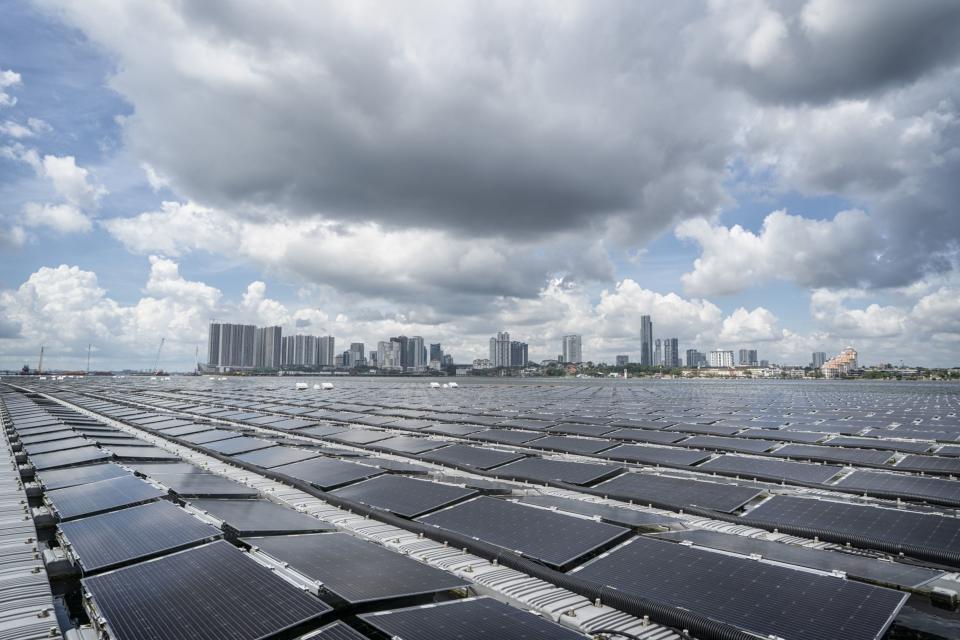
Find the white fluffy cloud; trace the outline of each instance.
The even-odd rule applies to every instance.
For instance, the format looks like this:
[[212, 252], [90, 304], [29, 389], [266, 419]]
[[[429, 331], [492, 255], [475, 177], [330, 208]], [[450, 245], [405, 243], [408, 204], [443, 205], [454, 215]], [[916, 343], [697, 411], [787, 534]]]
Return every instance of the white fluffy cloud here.
[[0, 107], [11, 106], [15, 105], [17, 101], [15, 97], [9, 94], [6, 90], [21, 83], [21, 75], [11, 70], [6, 70], [0, 69]]
[[44, 205], [30, 202], [25, 205], [23, 211], [23, 224], [30, 227], [46, 227], [63, 234], [89, 232], [92, 228], [92, 222], [84, 213], [72, 204]]

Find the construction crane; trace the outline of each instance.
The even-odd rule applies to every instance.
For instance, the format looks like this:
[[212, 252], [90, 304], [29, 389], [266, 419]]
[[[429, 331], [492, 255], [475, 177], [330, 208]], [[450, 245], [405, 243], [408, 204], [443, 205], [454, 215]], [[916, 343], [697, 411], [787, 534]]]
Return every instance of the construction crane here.
[[38, 366], [37, 369], [37, 373], [39, 376], [42, 372], [42, 368], [44, 351], [44, 347], [42, 344], [41, 347]]
[[165, 343], [165, 337], [162, 337], [157, 352], [153, 369], [153, 374], [159, 373], [159, 361], [161, 354], [162, 349]]

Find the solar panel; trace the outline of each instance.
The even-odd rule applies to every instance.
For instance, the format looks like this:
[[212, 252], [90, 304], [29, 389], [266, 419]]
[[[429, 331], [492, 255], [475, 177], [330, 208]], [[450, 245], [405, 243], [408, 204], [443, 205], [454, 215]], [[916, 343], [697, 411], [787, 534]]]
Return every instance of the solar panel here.
[[893, 590], [811, 573], [658, 540], [640, 537], [576, 570], [575, 575], [618, 590], [678, 606], [757, 634], [781, 637], [790, 640], [875, 640], [883, 634], [908, 596]]
[[331, 435], [344, 432], [346, 427], [338, 426], [319, 425], [299, 430], [297, 433], [322, 438]]
[[928, 442], [918, 442], [887, 440], [882, 440], [878, 438], [868, 438], [850, 437], [843, 436], [833, 438], [825, 443], [829, 445], [836, 445], [902, 451], [917, 453], [923, 453], [929, 450], [932, 445]]
[[40, 483], [46, 491], [54, 490], [77, 485], [124, 476], [131, 475], [129, 471], [113, 463], [102, 463], [68, 468], [48, 470], [41, 473], [38, 477]]
[[352, 429], [327, 436], [326, 439], [347, 444], [368, 444], [392, 437], [389, 432], [360, 429]]
[[603, 452], [602, 457], [614, 460], [651, 465], [680, 466], [687, 466], [695, 464], [709, 458], [711, 454], [701, 451], [639, 445], [621, 445]]
[[163, 491], [131, 475], [127, 475], [45, 492], [45, 498], [54, 508], [62, 521], [82, 516], [95, 514], [156, 499], [165, 495]]
[[960, 548], [960, 519], [948, 517], [934, 513], [922, 513], [900, 509], [892, 509], [856, 504], [778, 495], [761, 503], [745, 516], [765, 522], [771, 526], [790, 525], [824, 529], [838, 535], [854, 535], [867, 537], [894, 544], [908, 544], [938, 550]]
[[102, 514], [59, 524], [60, 531], [70, 544], [72, 553], [77, 557], [84, 573], [99, 571], [191, 546], [220, 535], [218, 530], [189, 515], [182, 509], [165, 500]]
[[743, 426], [734, 426], [723, 424], [697, 424], [681, 423], [668, 428], [669, 431], [688, 433], [722, 435], [732, 435], [743, 429]]
[[497, 443], [518, 445], [530, 442], [542, 437], [542, 433], [532, 432], [516, 431], [500, 429], [494, 429], [473, 434], [468, 437], [472, 439]]
[[296, 463], [275, 467], [271, 470], [311, 483], [323, 490], [327, 490], [381, 474], [382, 470], [369, 466], [340, 460], [325, 458], [317, 458]]
[[37, 471], [78, 465], [98, 461], [104, 461], [110, 458], [111, 454], [106, 451], [95, 446], [89, 446], [63, 451], [58, 451], [30, 456], [30, 462]]
[[178, 439], [189, 443], [201, 445], [233, 438], [238, 438], [241, 434], [235, 431], [220, 429], [214, 429], [198, 433], [182, 436]]
[[627, 429], [625, 428], [605, 434], [608, 439], [643, 442], [658, 444], [671, 444], [679, 441], [685, 438], [685, 434], [663, 431], [655, 431], [640, 429]]
[[633, 528], [657, 526], [665, 526], [679, 522], [676, 518], [627, 508], [607, 505], [583, 500], [563, 498], [550, 495], [539, 495], [537, 496], [526, 496], [519, 498], [519, 502], [537, 506], [553, 508], [575, 514], [599, 517], [604, 522]]
[[622, 472], [624, 468], [613, 465], [603, 464], [584, 463], [562, 460], [552, 460], [535, 457], [523, 459], [497, 468], [494, 472], [496, 477], [543, 482], [559, 480], [573, 484], [586, 485], [609, 478]]
[[583, 636], [544, 618], [486, 597], [464, 599], [431, 605], [364, 614], [358, 616], [365, 622], [390, 637], [406, 640], [435, 640], [442, 638], [461, 640], [488, 640], [492, 638], [499, 640], [583, 640]]
[[313, 580], [321, 582], [323, 588], [339, 599], [352, 605], [442, 592], [467, 586], [467, 582], [453, 575], [412, 559], [402, 554], [344, 533], [330, 533], [292, 536], [280, 536], [260, 538], [244, 538], [244, 542], [279, 561], [289, 563], [293, 569]]
[[368, 640], [368, 638], [352, 628], [341, 622], [335, 622], [304, 636], [302, 640]]
[[486, 470], [523, 458], [523, 454], [467, 445], [454, 444], [450, 446], [417, 456], [421, 459], [457, 467], [469, 467]]
[[582, 519], [489, 497], [482, 496], [475, 499], [420, 518], [421, 522], [470, 536], [507, 549], [514, 550], [528, 557], [561, 569], [565, 568], [584, 556], [609, 546], [629, 535], [629, 529]]
[[735, 474], [743, 477], [816, 483], [821, 483], [825, 482], [841, 471], [842, 467], [826, 465], [757, 458], [752, 458], [730, 455], [723, 455], [700, 465], [697, 469], [728, 474]]
[[754, 554], [766, 559], [828, 572], [838, 570], [855, 577], [880, 583], [916, 588], [929, 581], [940, 576], [942, 572], [926, 568], [834, 551], [815, 549], [767, 540], [706, 530], [686, 530], [655, 534], [655, 538], [663, 538], [675, 541], [689, 541], [697, 545], [731, 552], [748, 556]]
[[616, 443], [606, 440], [583, 438], [578, 438], [563, 436], [547, 436], [537, 440], [529, 445], [533, 447], [576, 454], [595, 454], [612, 447]]
[[23, 444], [23, 450], [30, 456], [57, 451], [64, 451], [95, 444], [85, 437], [72, 437], [53, 441], [49, 441], [33, 444]]
[[916, 455], [911, 454], [904, 457], [896, 466], [897, 469], [901, 469], [928, 472], [955, 474], [960, 475], [960, 459], [934, 456]]
[[739, 451], [751, 453], [758, 453], [766, 451], [776, 445], [778, 441], [760, 439], [756, 438], [752, 439], [744, 439], [733, 437], [726, 437], [702, 435], [695, 435], [681, 442], [681, 445], [687, 447], [695, 447], [718, 450]]
[[947, 479], [914, 476], [891, 473], [857, 470], [838, 482], [835, 486], [845, 489], [851, 489], [874, 495], [891, 494], [900, 494], [906, 497], [914, 496], [947, 505], [960, 505], [960, 482]]
[[627, 473], [595, 486], [610, 495], [646, 504], [650, 503], [668, 505], [674, 508], [682, 508], [696, 505], [724, 512], [733, 512], [763, 493], [756, 489], [721, 483], [700, 481], [692, 479], [637, 473]]
[[425, 480], [421, 480], [388, 474], [380, 476], [333, 491], [337, 496], [389, 511], [405, 517], [412, 518], [475, 495], [475, 491]]
[[159, 462], [155, 463], [147, 462], [124, 462], [124, 466], [131, 468], [137, 473], [149, 477], [159, 474], [162, 475], [180, 475], [189, 473], [208, 474], [210, 472], [196, 465], [186, 462]]
[[204, 444], [205, 448], [215, 451], [224, 455], [234, 455], [258, 450], [276, 446], [274, 441], [254, 437], [243, 436], [226, 440], [221, 440]]
[[795, 431], [791, 431], [776, 429], [759, 429], [751, 428], [737, 434], [737, 438], [752, 438], [769, 439], [787, 442], [814, 443], [821, 440], [826, 436], [822, 433]]
[[190, 505], [213, 516], [223, 522], [223, 526], [237, 536], [254, 536], [332, 531], [336, 528], [309, 515], [267, 500], [190, 499]]
[[479, 425], [461, 424], [440, 424], [421, 429], [422, 432], [460, 437], [473, 433], [485, 430], [487, 428]]
[[256, 490], [218, 475], [208, 474], [190, 473], [186, 474], [154, 474], [150, 478], [169, 488], [172, 492], [181, 497], [240, 498], [256, 497], [260, 494]]
[[799, 444], [788, 444], [772, 453], [779, 457], [786, 457], [858, 464], [883, 464], [891, 458], [892, 453], [874, 450], [839, 447], [819, 446]]
[[177, 461], [182, 459], [177, 455], [166, 451], [158, 447], [150, 446], [132, 446], [114, 445], [108, 449], [118, 460], [145, 461]]
[[329, 606], [280, 578], [228, 543], [218, 541], [202, 546], [84, 579], [82, 583], [105, 622], [111, 638], [119, 640], [253, 640], [269, 637], [315, 619], [332, 610]]
[[270, 468], [314, 458], [319, 455], [315, 452], [293, 447], [281, 446], [275, 446], [241, 454], [235, 456], [236, 459], [265, 468]]
[[376, 448], [399, 453], [403, 453], [415, 455], [425, 453], [446, 446], [449, 442], [409, 436], [397, 436], [378, 441], [374, 444]]
[[196, 423], [188, 423], [190, 424], [163, 430], [163, 434], [176, 437], [205, 432], [213, 430], [213, 427]]
[[562, 423], [547, 429], [552, 433], [559, 433], [577, 435], [581, 436], [596, 437], [602, 436], [617, 429], [615, 426], [609, 425], [575, 424], [573, 423]]

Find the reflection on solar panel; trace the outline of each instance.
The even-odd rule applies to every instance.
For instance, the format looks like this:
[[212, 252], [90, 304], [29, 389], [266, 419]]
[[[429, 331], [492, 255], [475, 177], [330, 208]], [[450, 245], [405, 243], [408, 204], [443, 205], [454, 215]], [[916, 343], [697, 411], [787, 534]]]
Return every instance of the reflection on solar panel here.
[[363, 541], [349, 534], [331, 533], [293, 536], [280, 536], [264, 538], [245, 538], [244, 542], [280, 561], [289, 563], [293, 569], [313, 580], [321, 582], [324, 588], [347, 603], [354, 604], [442, 592], [466, 586], [466, 582], [452, 575], [375, 544]]
[[661, 464], [670, 466], [681, 465], [692, 465], [709, 458], [710, 454], [700, 451], [695, 451], [638, 445], [621, 445], [603, 453], [603, 457], [611, 459], [635, 463], [657, 465]]
[[520, 610], [487, 597], [465, 599], [437, 604], [359, 615], [361, 619], [388, 636], [408, 640], [435, 640], [439, 638], [455, 638], [459, 640], [486, 640], [494, 638], [498, 640], [583, 640], [583, 636], [557, 624], [528, 612]]
[[128, 475], [64, 488], [46, 492], [45, 498], [54, 508], [62, 521], [86, 515], [91, 515], [152, 500], [164, 495], [163, 491], [131, 475]]
[[254, 437], [245, 436], [207, 443], [203, 445], [206, 448], [225, 455], [234, 455], [268, 448], [277, 445], [274, 441]]
[[787, 496], [775, 496], [748, 512], [747, 517], [776, 525], [796, 525], [827, 530], [839, 535], [848, 534], [862, 536], [897, 544], [909, 544], [936, 550], [960, 548], [960, 519], [946, 517], [933, 513], [922, 513], [911, 511]]
[[726, 474], [734, 474], [749, 478], [765, 478], [769, 479], [815, 483], [823, 483], [841, 471], [843, 467], [817, 464], [744, 457], [731, 455], [723, 455], [699, 466], [700, 470], [718, 472]]
[[234, 456], [239, 460], [246, 462], [265, 468], [270, 468], [286, 464], [290, 464], [317, 457], [318, 455], [316, 452], [298, 448], [282, 446], [276, 446]]
[[361, 634], [352, 628], [341, 622], [335, 622], [305, 636], [303, 640], [368, 640], [367, 637]]
[[645, 503], [669, 505], [675, 508], [682, 508], [694, 505], [724, 512], [733, 512], [761, 494], [760, 490], [728, 484], [700, 481], [691, 479], [636, 473], [626, 473], [596, 486], [610, 495]]
[[526, 496], [519, 499], [521, 503], [545, 507], [554, 508], [571, 513], [590, 516], [597, 516], [603, 521], [618, 525], [632, 527], [646, 527], [671, 524], [679, 522], [676, 518], [627, 508], [611, 506], [582, 500], [564, 498], [548, 495]]
[[428, 452], [417, 457], [421, 459], [448, 465], [470, 467], [485, 470], [523, 458], [523, 454], [473, 446], [455, 444], [436, 451]]
[[494, 472], [498, 478], [504, 478], [545, 482], [557, 480], [574, 484], [587, 485], [613, 476], [621, 472], [623, 468], [614, 465], [585, 463], [561, 460], [554, 460], [539, 458], [528, 458], [497, 468]]
[[576, 570], [576, 575], [619, 590], [679, 606], [758, 634], [776, 636], [791, 640], [874, 640], [882, 635], [908, 596], [893, 590], [787, 568], [648, 538], [635, 538], [628, 543]]
[[475, 491], [434, 482], [393, 475], [383, 475], [333, 491], [337, 496], [389, 511], [405, 517], [412, 518], [475, 495]]
[[267, 535], [322, 532], [335, 530], [335, 527], [309, 515], [267, 500], [190, 499], [191, 506], [208, 513], [224, 523], [225, 527], [238, 536]]
[[30, 462], [37, 471], [48, 469], [59, 468], [110, 459], [111, 454], [95, 446], [88, 446], [64, 451], [58, 451], [30, 456]]
[[104, 463], [68, 468], [48, 470], [41, 473], [38, 478], [43, 487], [47, 491], [118, 477], [131, 475], [130, 472], [113, 463]]
[[330, 607], [314, 597], [286, 582], [228, 543], [218, 540], [210, 544], [84, 579], [82, 583], [109, 629], [110, 637], [119, 640], [252, 640], [269, 637], [332, 611]]
[[219, 536], [220, 531], [187, 514], [184, 510], [166, 501], [159, 501], [90, 517], [78, 519], [60, 524], [60, 530], [69, 542], [85, 573], [98, 571], [176, 550]]
[[629, 535], [628, 529], [573, 517], [488, 497], [480, 497], [468, 502], [419, 518], [421, 522], [475, 537], [492, 544], [512, 550], [555, 567], [563, 569], [584, 556], [606, 547]]
[[815, 549], [760, 539], [705, 530], [687, 530], [655, 534], [655, 538], [663, 538], [675, 541], [690, 541], [697, 545], [747, 555], [756, 554], [766, 559], [829, 572], [836, 570], [844, 571], [851, 576], [886, 584], [917, 587], [941, 575], [941, 572], [896, 562], [891, 562], [834, 551]]
[[334, 459], [319, 458], [301, 462], [274, 467], [272, 471], [290, 476], [310, 483], [324, 490], [330, 489], [353, 482], [381, 474], [381, 470], [370, 466]]
[[190, 474], [153, 474], [150, 478], [167, 487], [174, 493], [181, 497], [200, 497], [245, 498], [258, 496], [257, 490], [251, 488], [218, 475], [189, 473]]
[[905, 496], [915, 496], [942, 504], [953, 505], [960, 505], [960, 482], [936, 478], [913, 476], [892, 473], [857, 470], [843, 479], [835, 485], [844, 489], [851, 489], [874, 495], [893, 494], [901, 494]]

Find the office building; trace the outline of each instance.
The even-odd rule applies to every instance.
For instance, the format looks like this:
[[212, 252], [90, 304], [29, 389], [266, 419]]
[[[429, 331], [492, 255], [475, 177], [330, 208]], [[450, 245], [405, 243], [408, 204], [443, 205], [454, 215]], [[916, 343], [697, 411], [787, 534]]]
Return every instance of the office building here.
[[583, 362], [582, 353], [582, 338], [580, 335], [571, 334], [562, 337], [562, 362], [567, 363], [579, 363]]
[[758, 357], [757, 350], [753, 349], [740, 349], [738, 362], [740, 366], [758, 366]]
[[399, 354], [399, 367], [402, 369], [408, 366], [409, 351], [408, 346], [408, 339], [406, 336], [390, 337], [390, 341], [398, 344]]
[[408, 354], [406, 367], [414, 371], [421, 371], [425, 369], [427, 365], [427, 351], [422, 337], [418, 336], [413, 336], [408, 339], [407, 346]]
[[655, 339], [654, 344], [655, 344], [654, 351], [653, 362], [654, 366], [662, 366], [664, 362], [661, 349], [661, 339]]
[[653, 339], [653, 333], [651, 316], [647, 315], [641, 315], [641, 347], [640, 364], [647, 367], [654, 366]]
[[691, 368], [696, 367], [703, 367], [707, 366], [707, 359], [705, 354], [694, 349], [688, 349], [686, 352], [686, 366]]
[[208, 366], [223, 369], [236, 369], [253, 368], [256, 362], [255, 351], [255, 344], [256, 327], [252, 325], [247, 325], [224, 323], [211, 323], [208, 332]]
[[429, 359], [431, 362], [435, 361], [442, 362], [443, 358], [443, 352], [440, 343], [431, 343], [429, 349]]
[[489, 349], [491, 366], [495, 368], [511, 366], [511, 359], [510, 336], [508, 332], [499, 332], [496, 336], [490, 338]]
[[277, 369], [281, 366], [282, 346], [282, 329], [279, 325], [270, 327], [259, 327], [255, 329], [254, 338], [254, 367], [257, 369]]
[[709, 353], [708, 361], [710, 367], [734, 367], [734, 354], [732, 350], [714, 350]]
[[616, 355], [616, 366], [625, 366], [629, 364], [629, 355]]
[[393, 339], [389, 341], [381, 341], [378, 343], [377, 356], [377, 361], [379, 368], [386, 370], [392, 370], [396, 371], [402, 369], [401, 343]]
[[522, 367], [528, 365], [528, 344], [520, 341], [511, 341], [510, 346], [510, 366], [517, 367]]
[[820, 368], [824, 365], [827, 360], [825, 352], [813, 352], [812, 357], [811, 366], [814, 368]]
[[663, 363], [666, 368], [677, 368], [681, 366], [681, 363], [679, 353], [679, 343], [677, 338], [668, 338], [663, 340]]
[[365, 351], [365, 347], [363, 343], [351, 343], [350, 348], [346, 353], [348, 354], [349, 361], [345, 366], [357, 367], [366, 365], [366, 360], [364, 352]]
[[321, 336], [316, 339], [316, 351], [315, 361], [316, 365], [323, 367], [333, 367], [335, 355], [335, 340], [333, 336]]

